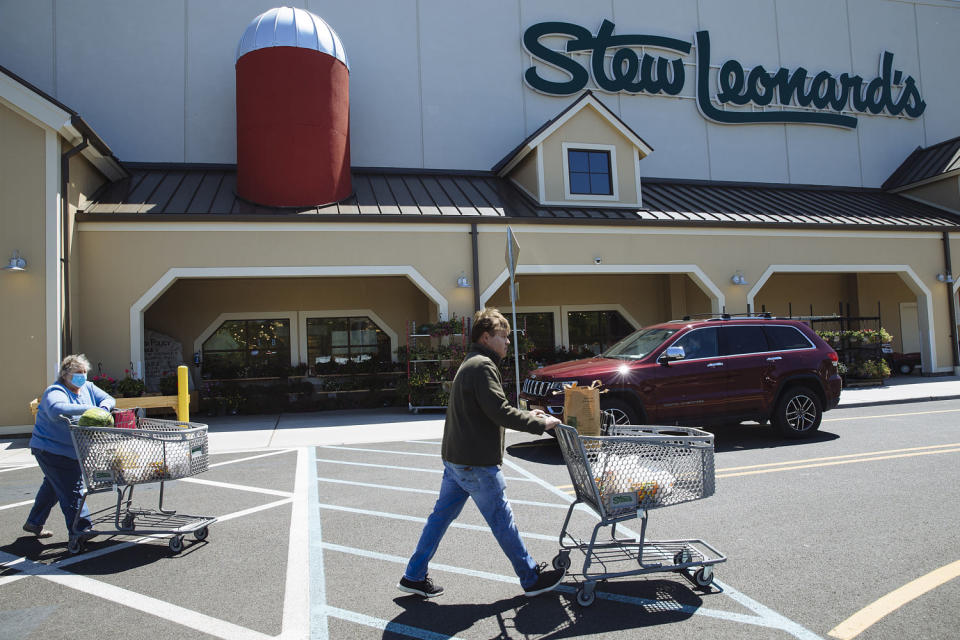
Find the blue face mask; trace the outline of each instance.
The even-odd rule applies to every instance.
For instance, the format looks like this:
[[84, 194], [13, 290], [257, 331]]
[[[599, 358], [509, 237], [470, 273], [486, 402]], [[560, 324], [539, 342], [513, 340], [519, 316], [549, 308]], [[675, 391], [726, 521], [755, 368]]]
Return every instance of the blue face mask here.
[[71, 377], [71, 382], [73, 386], [77, 387], [81, 387], [87, 382], [87, 378], [86, 374], [82, 373], [74, 373]]

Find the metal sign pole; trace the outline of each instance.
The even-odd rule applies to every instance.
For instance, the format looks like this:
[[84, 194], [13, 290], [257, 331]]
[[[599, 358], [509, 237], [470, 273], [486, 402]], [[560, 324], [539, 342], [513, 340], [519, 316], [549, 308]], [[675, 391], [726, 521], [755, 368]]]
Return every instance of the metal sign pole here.
[[510, 295], [512, 311], [512, 325], [514, 332], [515, 387], [515, 406], [519, 406], [519, 392], [521, 384], [519, 373], [519, 341], [517, 337], [516, 300], [516, 295], [515, 274], [519, 251], [519, 246], [512, 230], [509, 226], [507, 229], [507, 264], [510, 276]]

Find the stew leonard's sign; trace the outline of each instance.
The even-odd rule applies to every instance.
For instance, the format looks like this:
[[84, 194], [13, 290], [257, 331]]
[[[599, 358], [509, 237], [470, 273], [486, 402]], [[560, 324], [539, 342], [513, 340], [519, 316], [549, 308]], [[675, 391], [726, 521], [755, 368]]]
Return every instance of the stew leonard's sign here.
[[[758, 65], [747, 71], [738, 60], [727, 60], [718, 68], [715, 98], [710, 96], [710, 38], [708, 30], [696, 32], [694, 42], [656, 35], [613, 35], [614, 23], [604, 19], [596, 34], [581, 26], [564, 22], [541, 22], [528, 27], [523, 35], [523, 45], [535, 63], [524, 72], [525, 82], [534, 90], [551, 95], [571, 95], [583, 89], [591, 78], [600, 90], [615, 93], [679, 95], [687, 82], [683, 58], [696, 44], [696, 101], [702, 115], [713, 122], [729, 124], [774, 123], [803, 123], [855, 128], [858, 120], [849, 112], [876, 114], [884, 112], [893, 116], [919, 117], [927, 107], [913, 77], [893, 68], [893, 53], [883, 52], [879, 76], [867, 81], [860, 76], [843, 73], [836, 75], [828, 71], [811, 74], [802, 66], [791, 71], [782, 67], [772, 73]], [[766, 111], [726, 110], [716, 107], [713, 100], [720, 104], [768, 106], [778, 104], [780, 109]], [[538, 62], [560, 69], [570, 77], [565, 80], [548, 80], [539, 73]], [[539, 40], [549, 36], [567, 37], [565, 52], [549, 48]], [[590, 52], [589, 70], [569, 55], [576, 52]], [[674, 52], [679, 55], [657, 55], [636, 52], [637, 47]], [[605, 64], [608, 50], [613, 50], [611, 65]]]

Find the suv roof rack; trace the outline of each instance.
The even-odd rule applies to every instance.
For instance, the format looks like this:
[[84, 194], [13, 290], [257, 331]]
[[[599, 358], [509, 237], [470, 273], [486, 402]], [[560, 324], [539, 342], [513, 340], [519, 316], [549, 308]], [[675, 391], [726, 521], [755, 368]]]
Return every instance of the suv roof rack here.
[[679, 321], [690, 321], [696, 319], [705, 319], [708, 321], [721, 321], [730, 320], [736, 318], [753, 318], [772, 319], [773, 317], [770, 312], [749, 312], [745, 313], [736, 313], [738, 314], [722, 313], [718, 314], [714, 313], [705, 313], [686, 315]]

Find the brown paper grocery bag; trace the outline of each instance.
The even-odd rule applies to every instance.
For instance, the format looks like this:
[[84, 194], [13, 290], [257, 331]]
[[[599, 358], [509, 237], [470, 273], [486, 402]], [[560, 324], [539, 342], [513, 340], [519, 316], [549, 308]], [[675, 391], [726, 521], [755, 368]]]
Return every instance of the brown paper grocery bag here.
[[601, 384], [600, 380], [596, 380], [588, 387], [573, 385], [564, 388], [564, 424], [575, 427], [580, 435], [597, 436], [601, 434], [601, 414], [599, 397]]

